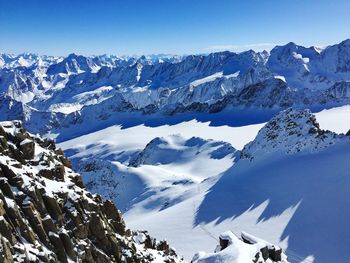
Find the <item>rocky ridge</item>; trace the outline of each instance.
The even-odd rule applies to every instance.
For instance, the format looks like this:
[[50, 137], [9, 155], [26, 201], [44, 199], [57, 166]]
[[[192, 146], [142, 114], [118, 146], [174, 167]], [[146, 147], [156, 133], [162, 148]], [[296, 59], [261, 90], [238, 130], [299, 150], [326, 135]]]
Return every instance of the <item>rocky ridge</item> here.
[[264, 156], [265, 154], [277, 152], [280, 153], [293, 154], [299, 152], [314, 152], [334, 145], [339, 141], [345, 138], [345, 135], [339, 135], [333, 132], [320, 129], [319, 125], [314, 115], [308, 110], [298, 110], [291, 108], [280, 112], [267, 123], [259, 132], [254, 140], [245, 146], [241, 153], [241, 157], [251, 159], [255, 157]]
[[174, 250], [170, 248], [166, 241], [157, 241], [149, 236], [146, 231], [132, 231], [127, 229], [119, 211], [111, 201], [102, 199], [101, 196], [92, 194], [86, 190], [80, 176], [73, 171], [69, 160], [65, 158], [61, 149], [57, 149], [53, 141], [34, 136], [25, 131], [19, 121], [0, 123], [0, 258], [0, 262], [170, 262], [183, 262], [176, 255]]

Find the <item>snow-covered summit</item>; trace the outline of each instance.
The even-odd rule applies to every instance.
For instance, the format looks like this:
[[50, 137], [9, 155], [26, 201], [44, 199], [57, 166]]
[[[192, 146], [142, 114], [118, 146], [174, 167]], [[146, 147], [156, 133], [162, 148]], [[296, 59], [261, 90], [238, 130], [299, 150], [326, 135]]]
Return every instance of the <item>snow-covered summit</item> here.
[[242, 151], [242, 158], [256, 158], [271, 153], [284, 153], [291, 154], [299, 152], [313, 152], [333, 145], [341, 139], [346, 138], [342, 135], [338, 135], [332, 132], [321, 130], [314, 115], [308, 110], [298, 110], [290, 108], [279, 113], [268, 122], [259, 132], [254, 140], [246, 145]]
[[138, 166], [142, 164], [148, 164], [152, 165], [161, 164], [171, 164], [182, 163], [191, 158], [196, 158], [196, 155], [205, 154], [209, 155], [212, 159], [221, 159], [228, 155], [233, 155], [236, 151], [229, 143], [221, 142], [220, 141], [206, 140], [197, 137], [193, 137], [187, 140], [180, 136], [174, 135], [173, 136], [163, 137], [157, 137], [147, 144], [145, 148], [137, 155], [135, 159], [129, 163], [133, 166]]

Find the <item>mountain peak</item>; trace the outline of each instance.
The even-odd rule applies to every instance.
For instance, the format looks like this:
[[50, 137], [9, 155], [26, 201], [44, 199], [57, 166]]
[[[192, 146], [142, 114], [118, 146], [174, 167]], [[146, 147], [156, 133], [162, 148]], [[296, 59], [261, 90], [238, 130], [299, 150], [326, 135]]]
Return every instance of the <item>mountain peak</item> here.
[[321, 130], [315, 117], [309, 109], [301, 110], [290, 108], [279, 113], [268, 122], [259, 132], [255, 139], [246, 145], [242, 151], [242, 157], [252, 159], [261, 155], [283, 152], [289, 154], [294, 154], [303, 151], [316, 151], [330, 146], [336, 143], [336, 141], [343, 136], [327, 131]]
[[74, 53], [71, 53], [65, 58], [70, 59], [75, 58], [80, 56], [78, 55], [73, 52]]

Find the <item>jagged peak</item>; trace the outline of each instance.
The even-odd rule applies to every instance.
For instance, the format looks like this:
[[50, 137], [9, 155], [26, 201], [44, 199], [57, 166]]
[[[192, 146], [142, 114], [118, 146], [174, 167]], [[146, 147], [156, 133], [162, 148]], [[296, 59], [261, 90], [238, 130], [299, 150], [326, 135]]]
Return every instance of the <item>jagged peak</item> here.
[[290, 108], [279, 113], [268, 122], [258, 133], [255, 139], [246, 145], [242, 151], [241, 157], [251, 159], [268, 154], [279, 152], [277, 153], [285, 152], [283, 153], [292, 154], [304, 151], [314, 152], [335, 144], [345, 136], [339, 135], [329, 131], [325, 131], [320, 128], [315, 116], [314, 116], [309, 109], [301, 110]]
[[347, 39], [341, 42], [340, 45], [344, 45], [349, 46], [350, 44], [350, 38], [348, 39]]
[[74, 53], [71, 53], [66, 57], [67, 59], [76, 58], [80, 56], [81, 55], [78, 55], [73, 52]]

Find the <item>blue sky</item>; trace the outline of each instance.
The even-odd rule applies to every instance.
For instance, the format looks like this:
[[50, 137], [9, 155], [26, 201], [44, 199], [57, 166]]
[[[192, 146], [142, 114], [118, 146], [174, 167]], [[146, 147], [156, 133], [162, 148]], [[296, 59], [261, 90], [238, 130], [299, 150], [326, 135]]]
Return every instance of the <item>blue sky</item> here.
[[65, 55], [73, 52], [86, 55], [107, 53], [121, 55], [161, 53], [186, 54], [193, 53], [206, 53], [226, 49], [237, 51], [252, 49], [260, 50], [278, 44], [284, 44], [291, 41], [304, 45], [325, 45], [337, 43], [350, 37], [350, 0], [243, 0], [99, 0], [0, 0], [0, 52], [14, 53], [29, 52], [54, 55]]

